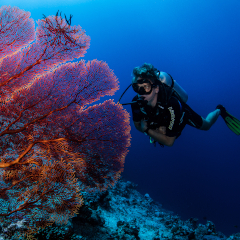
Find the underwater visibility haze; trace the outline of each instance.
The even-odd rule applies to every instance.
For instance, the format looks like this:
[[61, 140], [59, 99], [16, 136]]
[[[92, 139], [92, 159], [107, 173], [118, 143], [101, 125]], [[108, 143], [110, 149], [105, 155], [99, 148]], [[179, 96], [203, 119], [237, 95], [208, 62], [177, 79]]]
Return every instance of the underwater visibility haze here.
[[[6, 5], [15, 6], [31, 13], [31, 17], [36, 21], [44, 16], [55, 15], [58, 10], [68, 16], [73, 15], [72, 24], [81, 26], [90, 38], [90, 48], [85, 55], [84, 60], [96, 59], [105, 61], [114, 72], [118, 79], [120, 88], [112, 98], [117, 102], [122, 93], [131, 82], [133, 68], [141, 65], [145, 62], [152, 64], [161, 71], [168, 72], [188, 93], [188, 105], [199, 114], [204, 117], [219, 104], [225, 106], [228, 111], [240, 120], [240, 97], [239, 93], [240, 85], [240, 2], [236, 0], [180, 0], [121, 0], [117, 1], [107, 0], [88, 0], [50, 1], [0, 0], [1, 6]], [[240, 231], [240, 195], [239, 191], [240, 183], [240, 159], [239, 154], [240, 138], [228, 129], [221, 117], [209, 131], [200, 131], [187, 125], [181, 135], [175, 142], [173, 147], [155, 147], [149, 143], [148, 137], [136, 130], [131, 119], [131, 146], [125, 160], [123, 177], [138, 184], [138, 190], [143, 194], [147, 193], [155, 200], [160, 202], [163, 206], [185, 219], [192, 217], [198, 218], [200, 222], [205, 223], [206, 219], [215, 222], [217, 230], [227, 235]], [[130, 88], [122, 98], [121, 103], [130, 102], [135, 95], [134, 91]], [[131, 109], [128, 105], [123, 107], [131, 114]]]

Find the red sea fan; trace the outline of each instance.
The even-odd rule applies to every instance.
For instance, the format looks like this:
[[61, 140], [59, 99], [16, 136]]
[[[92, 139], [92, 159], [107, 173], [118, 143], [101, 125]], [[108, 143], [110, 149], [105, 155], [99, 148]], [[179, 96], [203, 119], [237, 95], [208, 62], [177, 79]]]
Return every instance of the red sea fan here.
[[[65, 20], [60, 17], [62, 16], [55, 16], [53, 17], [49, 17], [38, 21], [39, 26], [37, 27], [36, 40], [20, 51], [6, 57], [0, 62], [0, 93], [2, 102], [11, 101], [12, 95], [13, 92], [18, 91], [23, 88], [29, 88], [35, 78], [45, 74], [49, 71], [54, 71], [54, 68], [60, 64], [75, 58], [83, 57], [86, 51], [89, 47], [90, 38], [85, 33], [80, 26], [74, 27], [68, 25]], [[58, 29], [58, 31], [53, 31], [54, 27]]]
[[[129, 116], [127, 112], [119, 105], [115, 104], [111, 99], [101, 104], [92, 106], [80, 113], [80, 116], [68, 130], [69, 142], [74, 150], [75, 151], [81, 153], [81, 156], [85, 165], [85, 168], [79, 169], [77, 162], [75, 165], [77, 176], [86, 186], [92, 188], [97, 187], [101, 190], [106, 189], [110, 184], [113, 185], [120, 176], [120, 175], [123, 170], [125, 157], [128, 151], [130, 135]], [[73, 135], [74, 130], [77, 134]], [[78, 142], [82, 144], [75, 144]]]
[[[118, 87], [116, 78], [114, 74], [104, 62], [95, 60], [85, 66], [84, 62], [65, 64], [58, 68], [54, 73], [50, 73], [35, 80], [32, 86], [28, 89], [24, 89], [15, 93], [12, 101], [2, 107], [2, 114], [9, 112], [8, 119], [16, 119], [8, 124], [5, 118], [4, 124], [9, 126], [0, 134], [4, 137], [4, 142], [10, 142], [5, 138], [10, 138], [13, 133], [21, 152], [16, 153], [17, 149], [13, 149], [9, 148], [8, 154], [9, 164], [16, 160], [10, 158], [10, 152], [14, 152], [20, 157], [22, 149], [28, 145], [32, 147], [32, 153], [34, 153], [34, 145], [41, 144], [45, 147], [48, 141], [52, 144], [65, 140], [68, 144], [68, 151], [75, 155], [77, 159], [81, 158], [81, 164], [87, 161], [89, 166], [87, 171], [81, 170], [81, 174], [85, 176], [88, 171], [91, 176], [90, 167], [97, 172], [103, 170], [91, 165], [91, 159], [97, 156], [101, 158], [105, 163], [105, 169], [110, 173], [117, 174], [123, 170], [123, 165], [122, 156], [126, 157], [127, 149], [129, 145], [129, 124], [128, 115], [121, 106], [116, 104], [112, 101], [107, 101], [102, 104], [93, 106], [86, 109], [86, 105], [94, 102], [102, 96], [108, 95], [112, 95]], [[107, 181], [106, 176], [98, 181], [90, 181], [91, 177], [88, 176], [88, 182], [91, 186], [106, 182], [106, 185], [114, 182], [115, 180]], [[22, 157], [20, 162], [25, 162], [29, 156]], [[29, 136], [31, 136], [31, 144], [29, 144]]]
[[74, 216], [83, 202], [80, 193], [79, 185], [75, 177], [75, 173], [71, 165], [63, 161], [51, 158], [41, 166], [34, 166], [32, 163], [30, 166], [24, 165], [18, 167], [12, 170], [7, 169], [4, 171], [0, 171], [0, 186], [1, 208], [0, 221], [6, 224], [24, 220], [28, 228], [27, 232], [22, 234], [30, 236], [37, 232], [40, 227], [43, 228], [53, 223], [66, 224], [69, 218]]
[[[86, 51], [89, 47], [89, 42], [90, 38], [84, 34], [85, 33], [80, 26], [72, 26], [64, 19], [60, 16], [56, 15], [57, 16], [50, 16], [38, 21], [37, 38], [37, 42], [42, 46], [47, 46], [47, 54], [45, 55], [51, 56], [51, 54], [56, 55], [56, 49], [59, 53], [58, 58], [63, 57], [63, 61], [70, 60], [76, 58], [83, 57]], [[63, 53], [62, 55], [60, 54], [67, 51], [71, 52], [71, 55], [67, 56]]]
[[15, 7], [4, 6], [0, 8], [0, 59], [17, 51], [23, 47], [27, 45], [35, 39], [34, 23], [33, 19], [29, 19], [30, 13], [21, 10]]
[[[4, 207], [0, 208], [0, 221], [7, 223], [25, 219], [29, 227], [27, 235], [37, 231], [39, 227], [44, 227], [54, 222], [63, 223], [75, 214], [82, 203], [77, 180], [81, 182], [85, 191], [92, 189], [104, 190], [115, 183], [123, 170], [124, 162], [130, 143], [130, 136], [129, 115], [121, 106], [109, 100], [101, 104], [89, 106], [102, 97], [108, 95], [113, 95], [118, 88], [118, 82], [115, 75], [105, 62], [96, 60], [91, 61], [86, 64], [83, 60], [78, 62], [66, 62], [83, 56], [89, 45], [89, 38], [80, 27], [70, 26], [60, 15], [40, 20], [35, 40], [25, 47], [26, 41], [20, 40], [13, 41], [16, 46], [22, 45], [22, 49], [15, 48], [15, 52], [3, 58], [0, 63], [0, 98], [0, 205]], [[12, 20], [17, 19], [11, 8], [7, 8]], [[7, 23], [7, 18], [0, 21]], [[22, 42], [17, 45], [17, 41]]]

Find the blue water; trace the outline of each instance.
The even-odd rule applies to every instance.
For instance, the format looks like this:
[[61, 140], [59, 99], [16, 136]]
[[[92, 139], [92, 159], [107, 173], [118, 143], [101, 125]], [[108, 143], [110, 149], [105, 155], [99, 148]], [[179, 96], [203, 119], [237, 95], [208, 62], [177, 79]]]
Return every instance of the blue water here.
[[[91, 45], [85, 57], [86, 60], [98, 59], [106, 61], [120, 80], [120, 89], [114, 97], [116, 102], [131, 80], [131, 73], [133, 68], [146, 62], [151, 63], [160, 70], [170, 73], [188, 93], [189, 97], [188, 104], [198, 113], [204, 117], [220, 103], [224, 105], [233, 115], [240, 118], [239, 102], [240, 76], [240, 0], [183, 0], [179, 1], [173, 0], [76, 0], [61, 1], [37, 0], [33, 1], [1, 0], [1, 4], [15, 6], [31, 12], [31, 16], [36, 20], [42, 18], [42, 14], [53, 15], [59, 10], [68, 15], [73, 14], [72, 24], [82, 26], [91, 38]], [[227, 128], [222, 119], [219, 119], [210, 131], [204, 132], [187, 126], [180, 137], [171, 148], [150, 145], [147, 137], [136, 130], [131, 122], [132, 145], [126, 160], [123, 176], [127, 179], [139, 184], [139, 189], [142, 194], [149, 193], [151, 197], [163, 204], [163, 207], [173, 211], [184, 219], [196, 216], [200, 222], [205, 223], [204, 217], [214, 222], [218, 231], [228, 234], [240, 231], [240, 159], [239, 155], [240, 137], [235, 135]], [[125, 95], [122, 102], [130, 102], [135, 93], [130, 89]], [[130, 112], [130, 105], [125, 108]]]

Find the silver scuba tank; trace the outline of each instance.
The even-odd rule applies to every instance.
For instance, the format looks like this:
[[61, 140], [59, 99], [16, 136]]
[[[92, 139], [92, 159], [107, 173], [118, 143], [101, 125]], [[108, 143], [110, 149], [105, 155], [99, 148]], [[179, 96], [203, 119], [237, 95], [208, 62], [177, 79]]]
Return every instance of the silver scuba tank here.
[[174, 80], [173, 80], [171, 76], [165, 72], [160, 71], [162, 72], [160, 72], [159, 80], [163, 83], [170, 87], [172, 87], [179, 96], [180, 97], [182, 101], [186, 103], [188, 99], [188, 95], [184, 89]]

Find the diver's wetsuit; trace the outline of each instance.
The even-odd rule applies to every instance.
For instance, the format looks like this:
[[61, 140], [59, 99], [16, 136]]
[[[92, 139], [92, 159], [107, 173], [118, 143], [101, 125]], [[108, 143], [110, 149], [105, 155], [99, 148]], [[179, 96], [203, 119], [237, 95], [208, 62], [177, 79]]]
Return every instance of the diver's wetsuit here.
[[[200, 129], [203, 122], [202, 117], [195, 112], [185, 103], [179, 101], [176, 97], [172, 96], [169, 100], [167, 105], [163, 108], [159, 100], [154, 108], [147, 105], [141, 106], [137, 103], [131, 105], [132, 109], [133, 121], [135, 122], [139, 122], [142, 120], [148, 121], [148, 127], [154, 129], [158, 128], [161, 126], [166, 126], [166, 135], [170, 137], [175, 137], [173, 136], [179, 137], [186, 124], [194, 127]], [[136, 101], [138, 97], [136, 95], [132, 101]]]

